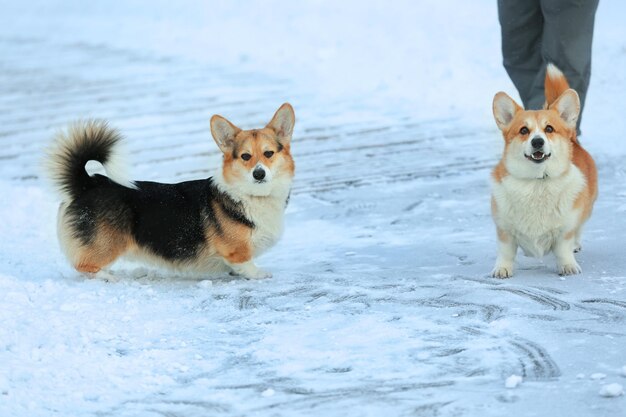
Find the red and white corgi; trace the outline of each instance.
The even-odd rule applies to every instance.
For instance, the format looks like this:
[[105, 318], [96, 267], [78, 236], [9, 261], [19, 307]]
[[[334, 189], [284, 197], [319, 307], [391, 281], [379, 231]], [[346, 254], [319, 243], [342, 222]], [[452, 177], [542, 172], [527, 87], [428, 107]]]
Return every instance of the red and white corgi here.
[[[247, 278], [264, 278], [272, 275], [257, 268], [253, 259], [278, 241], [283, 229], [283, 216], [289, 197], [295, 167], [290, 151], [290, 144], [295, 121], [294, 109], [286, 102], [278, 110], [268, 125], [260, 129], [242, 130], [221, 116], [213, 116], [210, 124], [213, 138], [223, 153], [223, 163], [213, 178], [170, 184], [142, 181], [130, 182], [114, 170], [119, 167], [118, 147], [121, 137], [117, 131], [108, 127], [105, 122], [91, 121], [76, 124], [57, 137], [48, 157], [51, 174], [63, 196], [58, 215], [58, 233], [61, 245], [70, 262], [80, 272], [94, 274], [124, 255], [143, 258], [166, 266], [203, 273], [210, 273], [230, 271]], [[87, 174], [85, 164], [90, 160], [98, 161], [104, 166], [107, 176]]]
[[573, 254], [581, 249], [580, 239], [583, 225], [590, 216], [597, 196], [597, 171], [593, 159], [581, 146], [576, 137], [576, 124], [580, 110], [579, 96], [568, 84], [562, 72], [553, 65], [549, 65], [546, 73], [545, 86], [546, 103], [543, 110], [525, 110], [506, 94], [502, 92], [496, 93], [493, 103], [494, 117], [505, 141], [503, 156], [493, 171], [492, 214], [497, 228], [498, 244], [498, 254], [492, 277], [507, 278], [513, 276], [514, 262], [518, 246], [529, 256], [540, 257], [549, 252], [555, 253], [559, 275], [578, 274], [582, 271]]

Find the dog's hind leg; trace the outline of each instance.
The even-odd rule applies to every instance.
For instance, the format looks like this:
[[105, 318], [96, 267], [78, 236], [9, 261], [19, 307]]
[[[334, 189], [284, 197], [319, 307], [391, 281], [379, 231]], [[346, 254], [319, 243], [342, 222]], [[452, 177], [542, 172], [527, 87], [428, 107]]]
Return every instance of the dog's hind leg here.
[[75, 264], [75, 269], [80, 272], [83, 273], [90, 274], [94, 274], [98, 273], [101, 269], [101, 266], [97, 265], [97, 263], [91, 263], [85, 260], [84, 260], [76, 265]]
[[106, 273], [101, 270], [112, 263], [129, 249], [131, 240], [128, 236], [122, 233], [106, 227], [99, 227], [92, 242], [77, 249], [74, 259], [75, 261], [74, 266], [77, 271], [96, 277], [96, 274], [104, 275]]
[[121, 254], [119, 251], [111, 250], [105, 252], [106, 248], [97, 248], [87, 247], [78, 254], [78, 260], [74, 266], [77, 271], [84, 273], [91, 277], [96, 277], [96, 274], [101, 274], [103, 273], [102, 269], [115, 261]]

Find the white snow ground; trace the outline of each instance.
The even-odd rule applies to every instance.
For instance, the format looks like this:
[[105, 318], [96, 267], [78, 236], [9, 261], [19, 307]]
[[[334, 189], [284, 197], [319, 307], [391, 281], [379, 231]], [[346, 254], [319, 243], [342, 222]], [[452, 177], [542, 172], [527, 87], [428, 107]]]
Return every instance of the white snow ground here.
[[[502, 282], [487, 277], [495, 258], [495, 236], [489, 213], [489, 171], [502, 147], [490, 110], [493, 94], [499, 90], [515, 93], [500, 64], [499, 33], [495, 7], [492, 1], [395, 1], [221, 2], [209, 5], [164, 1], [86, 2], [75, 0], [56, 3], [0, 1], [0, 285], [0, 416], [503, 416], [626, 416], [626, 397], [601, 397], [605, 386], [623, 385], [626, 360], [626, 261], [622, 239], [626, 230], [625, 105], [626, 32], [623, 2], [603, 0], [598, 9], [593, 73], [581, 138], [599, 163], [601, 192], [578, 259], [585, 272], [578, 277], [558, 278], [552, 260], [520, 259], [516, 277]], [[105, 117], [127, 134], [133, 177], [141, 180], [177, 181], [210, 175], [220, 160], [208, 131], [209, 115], [220, 113], [247, 128], [264, 123], [284, 100], [294, 104], [298, 120], [293, 146], [297, 164], [296, 182], [282, 242], [258, 261], [275, 278], [256, 282], [214, 277], [186, 277], [121, 261], [111, 269], [120, 282], [89, 281], [72, 270], [59, 251], [55, 234], [56, 198], [42, 178], [39, 163], [53, 133], [75, 117]], [[511, 374], [524, 380], [511, 390], [504, 387]]]

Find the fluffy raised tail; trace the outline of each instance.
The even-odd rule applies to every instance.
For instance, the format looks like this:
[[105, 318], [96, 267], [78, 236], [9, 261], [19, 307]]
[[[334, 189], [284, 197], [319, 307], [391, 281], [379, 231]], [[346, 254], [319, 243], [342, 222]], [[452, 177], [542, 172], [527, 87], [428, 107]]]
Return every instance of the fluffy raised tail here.
[[103, 165], [109, 179], [124, 186], [135, 188], [134, 184], [126, 179], [124, 175], [124, 166], [121, 155], [117, 154], [122, 136], [118, 131], [108, 126], [106, 122], [94, 120], [76, 122], [69, 126], [67, 132], [61, 132], [56, 136], [53, 144], [48, 151], [47, 160], [47, 166], [49, 174], [52, 180], [59, 189], [65, 199], [70, 201], [75, 199], [92, 186], [92, 179], [85, 169], [86, 163], [91, 160], [99, 162]]
[[559, 98], [563, 92], [570, 88], [567, 80], [562, 71], [551, 62], [547, 67], [545, 81], [545, 97], [546, 99], [545, 108], [547, 108]]

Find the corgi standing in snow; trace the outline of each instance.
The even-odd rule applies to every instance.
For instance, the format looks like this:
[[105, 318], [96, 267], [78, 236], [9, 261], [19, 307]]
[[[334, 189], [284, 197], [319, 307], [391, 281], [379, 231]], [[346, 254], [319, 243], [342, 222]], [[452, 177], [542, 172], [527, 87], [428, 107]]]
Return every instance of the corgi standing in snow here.
[[[58, 215], [58, 234], [61, 246], [72, 265], [80, 272], [94, 275], [123, 255], [141, 258], [177, 269], [208, 273], [229, 271], [250, 279], [271, 277], [270, 273], [261, 270], [253, 263], [254, 258], [277, 242], [282, 233], [284, 213], [289, 196], [295, 167], [290, 151], [290, 144], [295, 121], [294, 109], [286, 102], [277, 111], [268, 125], [260, 129], [242, 130], [221, 116], [213, 116], [210, 124], [213, 138], [223, 153], [223, 163], [213, 178], [170, 184], [142, 181], [130, 182], [119, 174], [120, 159], [117, 153], [121, 135], [104, 122], [92, 121], [74, 124], [67, 132], [59, 135], [49, 153], [48, 162], [52, 179], [60, 189], [63, 198]], [[87, 174], [85, 164], [91, 160], [98, 161], [104, 166], [107, 176]]]
[[577, 140], [576, 125], [580, 110], [578, 93], [570, 88], [562, 72], [553, 65], [548, 65], [545, 81], [545, 92], [546, 102], [543, 110], [525, 110], [506, 94], [500, 91], [494, 98], [493, 111], [496, 122], [503, 135], [505, 143], [502, 158], [493, 170], [492, 213], [497, 230], [499, 253], [491, 276], [507, 279], [513, 275], [514, 262], [518, 246], [529, 256], [540, 257], [549, 252], [555, 253], [559, 275], [570, 275], [582, 272], [574, 256], [581, 248], [580, 240], [583, 225], [590, 216], [597, 196], [597, 170], [592, 157], [585, 151]]

